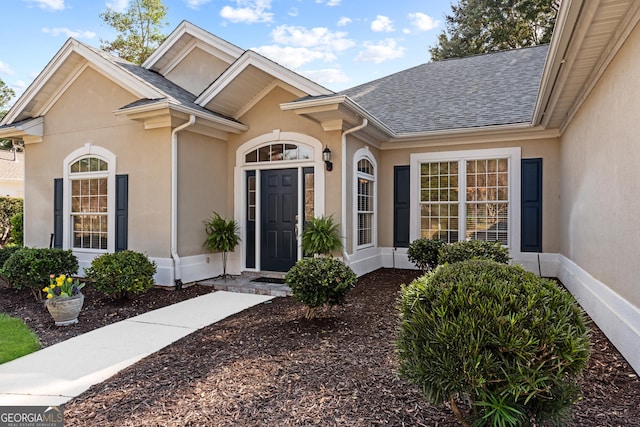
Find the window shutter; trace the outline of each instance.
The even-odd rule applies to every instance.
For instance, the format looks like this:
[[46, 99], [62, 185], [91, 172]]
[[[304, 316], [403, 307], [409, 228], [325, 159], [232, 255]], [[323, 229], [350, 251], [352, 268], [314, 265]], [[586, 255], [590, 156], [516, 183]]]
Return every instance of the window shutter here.
[[522, 159], [521, 164], [521, 172], [522, 176], [521, 183], [522, 187], [521, 220], [521, 252], [542, 252], [542, 158], [535, 158], [533, 159]]
[[54, 226], [52, 246], [54, 248], [62, 248], [63, 244], [63, 178], [54, 179]]
[[410, 197], [410, 165], [403, 165], [401, 166], [394, 166], [394, 234], [393, 238], [394, 242], [394, 247], [409, 247]]
[[116, 199], [115, 222], [115, 251], [125, 251], [128, 247], [128, 175], [116, 175]]

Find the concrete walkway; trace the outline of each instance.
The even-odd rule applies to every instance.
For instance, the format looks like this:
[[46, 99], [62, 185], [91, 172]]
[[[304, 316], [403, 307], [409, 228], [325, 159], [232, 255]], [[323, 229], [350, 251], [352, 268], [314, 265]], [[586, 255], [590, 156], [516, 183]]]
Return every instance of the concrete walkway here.
[[153, 311], [97, 329], [0, 365], [0, 406], [37, 406], [41, 405], [56, 406], [65, 403], [86, 390], [92, 385], [102, 382], [116, 373], [177, 340], [197, 330], [250, 307], [271, 300], [273, 296], [255, 295], [218, 291]]

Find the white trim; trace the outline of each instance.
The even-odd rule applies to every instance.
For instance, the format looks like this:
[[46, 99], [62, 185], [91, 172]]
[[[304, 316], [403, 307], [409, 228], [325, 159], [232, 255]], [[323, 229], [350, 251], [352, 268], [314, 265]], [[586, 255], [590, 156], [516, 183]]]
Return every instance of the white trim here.
[[625, 358], [636, 372], [640, 374], [640, 309], [622, 297], [606, 285], [596, 279], [581, 267], [564, 256], [560, 254], [559, 273], [558, 278], [571, 293], [607, 337]]
[[[370, 150], [368, 146], [359, 149], [354, 153], [352, 165], [352, 179], [353, 183], [352, 188], [352, 204], [353, 210], [351, 233], [352, 231], [352, 254], [367, 248], [377, 247], [377, 233], [378, 211], [378, 165], [374, 155]], [[373, 182], [373, 215], [371, 227], [371, 242], [363, 245], [358, 244], [359, 233], [358, 212], [358, 179], [360, 176]], [[363, 159], [369, 161], [374, 169], [373, 175], [362, 173], [358, 171], [358, 162]]]
[[[236, 151], [236, 161], [234, 169], [234, 193], [236, 197], [234, 201], [234, 218], [240, 227], [241, 241], [238, 250], [230, 254], [229, 261], [239, 262], [241, 271], [250, 270], [260, 270], [260, 223], [257, 219], [261, 213], [260, 192], [261, 185], [259, 171], [270, 169], [291, 169], [296, 168], [301, 170], [306, 167], [314, 167], [314, 211], [316, 216], [324, 215], [325, 205], [325, 176], [324, 163], [322, 159], [323, 144], [314, 137], [295, 132], [282, 132], [277, 128], [270, 133], [264, 134], [243, 143]], [[283, 142], [289, 142], [299, 145], [304, 145], [311, 149], [313, 153], [312, 159], [308, 160], [245, 163], [245, 154], [265, 144]], [[247, 170], [256, 170], [256, 265], [254, 269], [246, 269], [246, 252], [244, 242], [246, 242], [246, 210], [247, 200], [244, 175]], [[304, 217], [299, 214], [298, 229], [301, 233]], [[298, 238], [298, 253], [301, 257], [301, 238]], [[298, 189], [300, 194], [301, 189], [299, 184]]]
[[[99, 254], [107, 252], [114, 252], [115, 248], [115, 233], [116, 173], [117, 167], [115, 154], [105, 148], [98, 146], [94, 146], [90, 143], [86, 143], [84, 146], [75, 150], [66, 157], [63, 162], [63, 249], [73, 249], [74, 255], [79, 256], [82, 254]], [[97, 157], [106, 161], [108, 165], [107, 181], [108, 189], [108, 211], [107, 216], [108, 226], [107, 231], [108, 237], [107, 244], [107, 250], [96, 250], [72, 248], [71, 241], [71, 219], [70, 210], [71, 202], [70, 165], [79, 159], [88, 156]]]
[[[435, 161], [455, 161], [479, 159], [504, 158], [509, 159], [509, 178], [510, 182], [509, 189], [509, 250], [513, 258], [519, 258], [520, 254], [521, 228], [520, 210], [521, 202], [521, 148], [517, 147], [505, 148], [440, 152], [426, 153], [412, 153], [410, 157], [410, 240], [414, 240], [420, 237], [420, 218], [418, 214], [419, 198], [419, 172], [421, 163]], [[464, 174], [461, 169], [459, 187], [464, 188]], [[464, 233], [459, 233], [459, 239], [464, 239]], [[465, 194], [463, 190], [458, 194]], [[464, 218], [458, 220], [463, 223]], [[459, 213], [464, 214], [464, 209]]]

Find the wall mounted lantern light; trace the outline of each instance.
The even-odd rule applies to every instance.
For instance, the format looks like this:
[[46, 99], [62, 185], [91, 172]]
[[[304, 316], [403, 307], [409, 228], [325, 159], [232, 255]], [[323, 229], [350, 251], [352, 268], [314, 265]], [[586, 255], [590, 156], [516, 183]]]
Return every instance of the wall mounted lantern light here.
[[325, 148], [322, 153], [324, 162], [325, 162], [325, 166], [327, 171], [332, 171], [333, 167], [333, 165], [331, 161], [331, 150], [327, 147], [329, 146], [325, 146]]

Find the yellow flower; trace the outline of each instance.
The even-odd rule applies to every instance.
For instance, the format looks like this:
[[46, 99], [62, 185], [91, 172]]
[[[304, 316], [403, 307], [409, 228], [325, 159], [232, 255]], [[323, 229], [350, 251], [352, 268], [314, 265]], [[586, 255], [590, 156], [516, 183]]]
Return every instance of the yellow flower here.
[[49, 287], [46, 287], [41, 290], [44, 292], [48, 292], [49, 291]]
[[73, 281], [74, 280], [70, 277], [66, 279], [68, 280], [67, 281], [68, 283], [72, 283]]
[[47, 297], [47, 299], [49, 299], [53, 297], [53, 295], [52, 294], [48, 294]]

